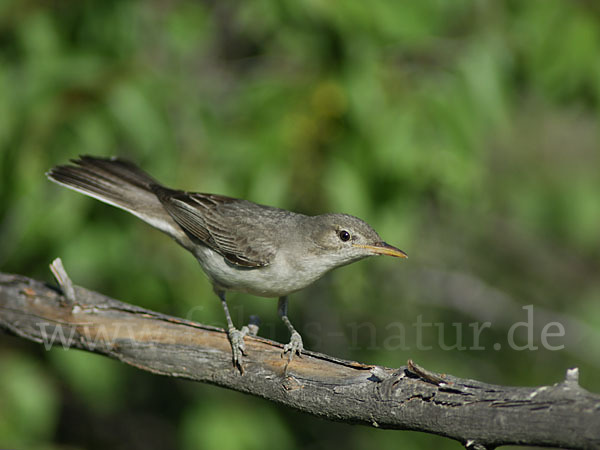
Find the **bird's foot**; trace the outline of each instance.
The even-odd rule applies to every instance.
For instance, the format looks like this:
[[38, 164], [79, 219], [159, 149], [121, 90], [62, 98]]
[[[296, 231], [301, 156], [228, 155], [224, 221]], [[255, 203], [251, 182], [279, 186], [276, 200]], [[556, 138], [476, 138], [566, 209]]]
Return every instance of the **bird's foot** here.
[[290, 342], [283, 347], [282, 358], [289, 352], [288, 359], [288, 364], [290, 363], [295, 355], [301, 356], [302, 351], [304, 350], [302, 337], [298, 332], [294, 330], [291, 335]]
[[232, 358], [234, 367], [240, 371], [240, 374], [244, 374], [244, 370], [242, 364], [242, 357], [246, 355], [245, 350], [245, 346], [244, 339], [245, 335], [247, 335], [249, 331], [248, 327], [244, 327], [241, 331], [231, 326], [228, 330], [228, 336], [232, 349]]
[[249, 319], [249, 321], [248, 325], [243, 326], [241, 330], [242, 334], [245, 336], [247, 335], [256, 337], [259, 330], [260, 322], [260, 318], [256, 315], [251, 315]]
[[244, 371], [242, 364], [242, 357], [246, 355], [244, 337], [247, 336], [257, 336], [260, 323], [260, 317], [252, 315], [250, 319], [249, 323], [238, 330], [234, 327], [230, 327], [228, 330], [228, 336], [232, 349], [232, 357], [234, 368], [237, 368], [242, 375]]

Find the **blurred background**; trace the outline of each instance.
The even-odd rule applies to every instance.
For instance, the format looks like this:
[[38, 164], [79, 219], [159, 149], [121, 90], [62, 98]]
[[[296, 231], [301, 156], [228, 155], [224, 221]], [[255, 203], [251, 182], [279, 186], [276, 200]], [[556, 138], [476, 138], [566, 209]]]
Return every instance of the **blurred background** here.
[[[187, 1], [42, 1], [2, 0], [0, 8], [0, 270], [53, 282], [47, 265], [59, 255], [75, 283], [130, 303], [214, 325], [224, 325], [222, 309], [195, 260], [166, 236], [128, 214], [47, 182], [43, 172], [80, 154], [127, 156], [170, 187], [224, 194], [309, 214], [344, 211], [369, 221], [387, 241], [408, 252], [410, 259], [373, 258], [338, 270], [291, 298], [290, 315], [309, 349], [367, 363], [398, 367], [411, 358], [428, 369], [497, 384], [533, 386], [560, 382], [568, 367], [580, 367], [582, 387], [599, 393], [600, 347], [600, 4], [593, 1], [329, 1], [325, 0]], [[0, 446], [4, 448], [69, 449], [223, 449], [432, 448], [460, 449], [459, 443], [421, 433], [378, 430], [323, 421], [265, 401], [212, 386], [154, 376], [106, 358], [74, 350], [53, 349], [0, 334]], [[262, 317], [261, 335], [287, 343], [289, 336], [276, 314], [276, 302], [240, 294], [229, 295], [233, 318], [241, 326], [252, 313]], [[542, 342], [541, 331], [555, 321], [549, 332], [561, 334]], [[489, 322], [476, 341], [472, 329]], [[519, 347], [509, 345], [510, 328]]]

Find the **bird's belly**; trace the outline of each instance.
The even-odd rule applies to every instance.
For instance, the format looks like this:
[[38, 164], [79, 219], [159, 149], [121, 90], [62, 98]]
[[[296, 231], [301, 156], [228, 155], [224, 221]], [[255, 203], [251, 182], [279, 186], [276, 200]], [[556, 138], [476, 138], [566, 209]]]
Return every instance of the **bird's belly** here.
[[215, 286], [222, 289], [243, 292], [262, 297], [281, 297], [306, 287], [320, 277], [320, 275], [302, 274], [284, 262], [276, 260], [270, 265], [264, 267], [248, 268], [237, 266], [227, 262], [224, 257], [209, 249], [205, 248], [195, 254], [202, 268]]

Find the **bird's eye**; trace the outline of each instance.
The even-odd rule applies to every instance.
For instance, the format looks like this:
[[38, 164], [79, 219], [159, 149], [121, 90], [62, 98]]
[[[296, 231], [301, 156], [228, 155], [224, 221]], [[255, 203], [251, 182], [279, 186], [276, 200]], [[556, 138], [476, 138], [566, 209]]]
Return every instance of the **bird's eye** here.
[[350, 240], [351, 236], [349, 232], [345, 230], [340, 230], [338, 234], [340, 239], [345, 242], [349, 240]]

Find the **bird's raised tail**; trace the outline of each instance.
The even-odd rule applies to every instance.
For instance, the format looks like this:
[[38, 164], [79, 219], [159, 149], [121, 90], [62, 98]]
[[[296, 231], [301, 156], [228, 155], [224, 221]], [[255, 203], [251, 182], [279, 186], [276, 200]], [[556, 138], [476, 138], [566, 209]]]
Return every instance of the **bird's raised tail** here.
[[166, 211], [152, 190], [160, 185], [156, 180], [132, 163], [128, 161], [114, 157], [110, 158], [102, 158], [90, 156], [80, 156], [80, 158], [71, 160], [74, 165], [61, 165], [53, 168], [45, 174], [51, 181], [132, 213], [146, 222], [171, 236], [181, 242], [186, 240], [185, 234]]

